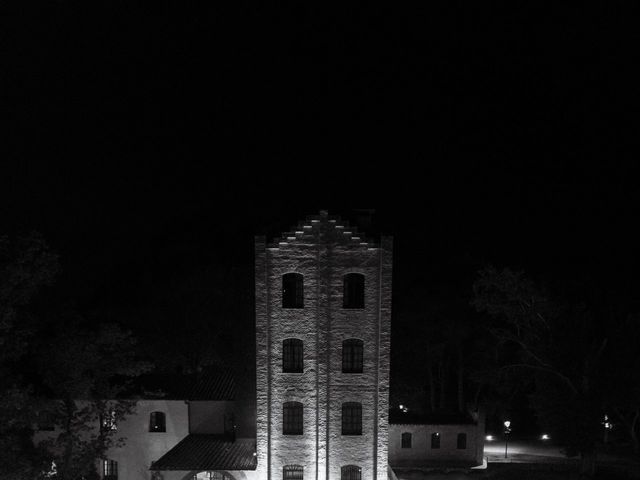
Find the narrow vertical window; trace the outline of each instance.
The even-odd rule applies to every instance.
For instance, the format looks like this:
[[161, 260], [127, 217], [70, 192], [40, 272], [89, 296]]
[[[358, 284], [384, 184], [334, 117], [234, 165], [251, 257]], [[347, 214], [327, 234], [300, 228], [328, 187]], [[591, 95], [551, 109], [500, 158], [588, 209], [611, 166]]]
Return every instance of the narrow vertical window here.
[[102, 464], [103, 468], [103, 480], [117, 480], [118, 476], [117, 462], [113, 460], [103, 460]]
[[361, 480], [361, 467], [354, 465], [348, 465], [341, 467], [341, 480]]
[[364, 287], [365, 283], [365, 279], [364, 275], [356, 273], [349, 273], [344, 276], [343, 295], [343, 308], [350, 309], [360, 309], [364, 308], [364, 301], [365, 291]]
[[283, 467], [283, 480], [303, 480], [303, 467], [299, 465], [287, 465]]
[[457, 438], [457, 449], [466, 449], [467, 447], [467, 437], [466, 433], [458, 433]]
[[402, 432], [401, 441], [401, 448], [412, 448], [412, 434], [407, 432], [403, 433]]
[[363, 373], [363, 341], [358, 339], [348, 339], [343, 341], [342, 358], [342, 373]]
[[436, 432], [431, 434], [431, 448], [434, 449], [439, 449], [440, 447], [440, 432]]
[[283, 434], [288, 435], [303, 435], [303, 405], [299, 402], [285, 402], [283, 406]]
[[296, 273], [288, 273], [282, 276], [282, 304], [283, 308], [303, 308], [304, 304], [303, 285], [303, 275]]
[[149, 432], [166, 432], [166, 428], [165, 413], [157, 411], [155, 412], [151, 412], [150, 416], [149, 427]]
[[342, 404], [342, 435], [362, 435], [362, 404], [355, 402], [347, 402]]
[[283, 342], [283, 372], [288, 373], [303, 373], [303, 342], [299, 339], [285, 339]]

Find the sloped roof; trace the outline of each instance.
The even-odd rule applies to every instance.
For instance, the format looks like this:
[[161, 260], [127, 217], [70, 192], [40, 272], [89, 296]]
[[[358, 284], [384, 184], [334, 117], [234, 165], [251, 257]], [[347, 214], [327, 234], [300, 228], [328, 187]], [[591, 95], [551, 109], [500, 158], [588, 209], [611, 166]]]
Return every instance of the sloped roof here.
[[303, 221], [298, 223], [297, 227], [292, 227], [292, 231], [283, 233], [282, 238], [269, 245], [270, 248], [278, 248], [285, 247], [289, 245], [303, 245], [307, 244], [311, 245], [321, 243], [329, 243], [358, 248], [366, 248], [379, 246], [358, 232], [357, 228], [350, 226], [348, 222], [344, 221], [338, 216], [329, 215], [327, 211], [323, 210], [317, 215], [309, 216]]
[[255, 470], [257, 466], [255, 439], [243, 438], [232, 441], [228, 436], [207, 434], [190, 434], [151, 466], [150, 470], [158, 471], [175, 470], [187, 471], [192, 470], [202, 471], [207, 470]]
[[204, 400], [217, 401], [234, 400], [236, 395], [236, 387], [232, 371], [213, 368], [206, 368], [200, 372], [188, 375], [164, 374], [151, 374], [141, 376], [136, 382], [136, 386], [132, 390], [131, 395], [146, 398], [160, 398], [170, 400]]
[[236, 395], [236, 390], [234, 378], [230, 371], [212, 371], [202, 371], [196, 378], [187, 398], [189, 400], [234, 400]]

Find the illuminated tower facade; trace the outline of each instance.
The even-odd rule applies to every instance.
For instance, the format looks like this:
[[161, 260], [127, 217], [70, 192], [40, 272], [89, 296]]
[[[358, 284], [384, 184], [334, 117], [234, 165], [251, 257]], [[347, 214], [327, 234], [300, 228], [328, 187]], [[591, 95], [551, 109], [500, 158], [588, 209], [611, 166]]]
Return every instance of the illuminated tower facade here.
[[371, 243], [339, 219], [322, 210], [318, 216], [309, 217], [275, 243], [268, 245], [264, 237], [256, 237], [255, 258], [257, 368], [257, 478], [261, 480], [365, 480], [387, 480], [387, 464], [392, 248], [392, 237], [382, 237], [379, 244]]

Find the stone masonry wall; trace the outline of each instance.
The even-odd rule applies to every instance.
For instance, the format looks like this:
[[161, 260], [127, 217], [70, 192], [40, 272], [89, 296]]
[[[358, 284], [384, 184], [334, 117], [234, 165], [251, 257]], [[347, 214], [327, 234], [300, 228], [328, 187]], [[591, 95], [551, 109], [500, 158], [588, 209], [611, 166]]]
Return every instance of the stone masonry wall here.
[[[383, 239], [380, 247], [364, 242], [336, 220], [322, 212], [277, 245], [267, 246], [263, 238], [256, 238], [257, 431], [258, 480], [281, 480], [284, 465], [303, 465], [305, 480], [339, 480], [341, 466], [356, 465], [362, 468], [362, 479], [387, 479], [387, 413], [388, 409], [391, 282], [391, 239]], [[343, 275], [353, 272], [365, 274], [365, 309], [343, 309]], [[302, 273], [304, 280], [304, 309], [287, 309], [282, 307], [282, 276], [289, 272]], [[364, 343], [363, 374], [342, 373], [342, 341], [349, 338], [361, 339]], [[288, 338], [297, 338], [303, 341], [304, 373], [282, 373], [282, 341]], [[361, 436], [342, 436], [341, 431], [342, 402], [361, 402], [363, 415], [363, 431]], [[283, 402], [298, 401], [304, 405], [303, 435], [282, 435]]]

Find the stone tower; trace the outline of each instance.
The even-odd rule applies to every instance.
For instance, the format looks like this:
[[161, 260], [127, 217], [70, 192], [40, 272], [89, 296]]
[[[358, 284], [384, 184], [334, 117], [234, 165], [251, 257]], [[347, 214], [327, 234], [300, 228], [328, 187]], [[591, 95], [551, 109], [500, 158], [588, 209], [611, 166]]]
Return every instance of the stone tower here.
[[392, 237], [382, 237], [379, 245], [370, 243], [338, 218], [321, 211], [319, 215], [308, 218], [274, 244], [267, 244], [264, 237], [256, 237], [255, 258], [257, 367], [257, 479], [262, 480], [366, 480], [387, 480], [387, 453], [392, 257]]

